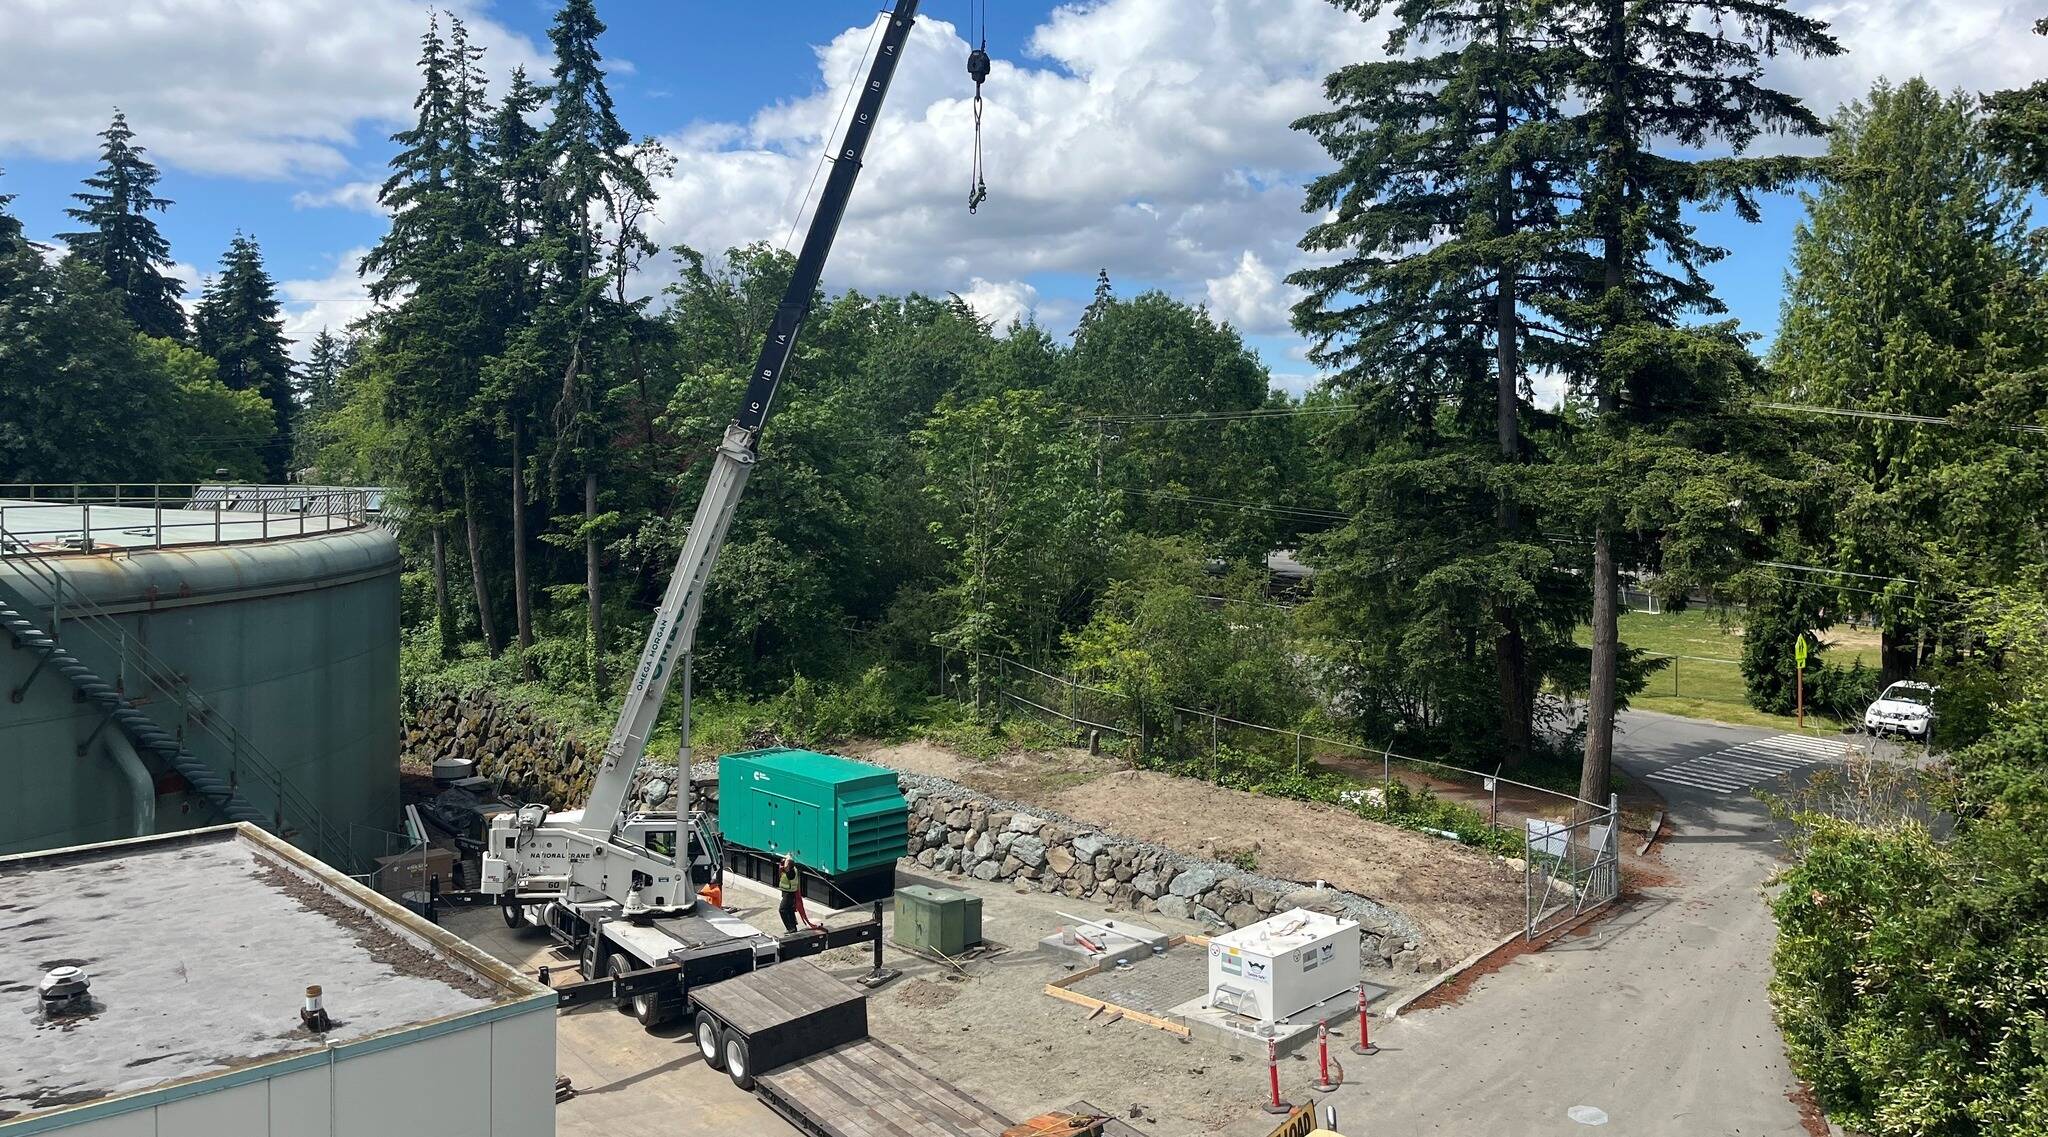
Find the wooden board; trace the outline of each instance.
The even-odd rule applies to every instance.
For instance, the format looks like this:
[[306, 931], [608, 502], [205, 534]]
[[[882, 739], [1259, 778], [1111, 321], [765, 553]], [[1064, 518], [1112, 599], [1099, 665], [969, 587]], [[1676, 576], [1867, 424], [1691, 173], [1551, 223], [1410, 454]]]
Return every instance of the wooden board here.
[[999, 1137], [1011, 1122], [969, 1094], [921, 1069], [913, 1060], [879, 1040], [867, 1039], [836, 1047], [757, 1078], [757, 1088], [770, 1104], [820, 1137]]
[[754, 1070], [768, 1071], [867, 1035], [865, 995], [806, 961], [793, 960], [688, 992], [695, 1004], [746, 1037]]
[[1191, 1031], [1189, 1027], [1136, 1010], [1069, 990], [1055, 982], [1045, 985], [1044, 993], [1054, 997], [1094, 1011], [1111, 1011], [1126, 1019], [1185, 1038], [1190, 1037]]

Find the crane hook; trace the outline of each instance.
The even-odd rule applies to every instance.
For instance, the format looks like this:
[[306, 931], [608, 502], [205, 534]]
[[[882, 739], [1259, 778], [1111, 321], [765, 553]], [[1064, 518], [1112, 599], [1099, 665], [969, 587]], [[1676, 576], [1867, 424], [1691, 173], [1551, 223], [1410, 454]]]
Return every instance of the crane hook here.
[[971, 215], [987, 197], [987, 189], [983, 175], [982, 142], [983, 99], [982, 86], [989, 76], [991, 65], [984, 38], [980, 46], [971, 51], [967, 63], [968, 72], [976, 87], [973, 101], [974, 139], [972, 168], [968, 208]]

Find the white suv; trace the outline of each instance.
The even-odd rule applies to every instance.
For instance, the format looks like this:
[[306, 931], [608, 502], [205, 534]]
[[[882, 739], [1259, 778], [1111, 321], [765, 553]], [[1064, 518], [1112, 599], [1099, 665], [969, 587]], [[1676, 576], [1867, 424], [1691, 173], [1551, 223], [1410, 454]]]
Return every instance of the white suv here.
[[1924, 683], [1909, 681], [1892, 683], [1867, 710], [1864, 719], [1865, 730], [1873, 734], [1901, 733], [1923, 742], [1928, 738], [1934, 714], [1933, 698], [1936, 688]]

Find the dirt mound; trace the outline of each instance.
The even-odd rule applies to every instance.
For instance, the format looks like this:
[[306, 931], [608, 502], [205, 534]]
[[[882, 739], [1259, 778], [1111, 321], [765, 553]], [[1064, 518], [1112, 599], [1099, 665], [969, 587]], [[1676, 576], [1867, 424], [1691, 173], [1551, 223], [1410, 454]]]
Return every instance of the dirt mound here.
[[1520, 872], [1484, 852], [1363, 819], [1335, 807], [1260, 796], [1159, 773], [1124, 770], [1082, 751], [1025, 752], [985, 761], [963, 756], [928, 742], [858, 749], [865, 759], [903, 771], [943, 777], [983, 792], [1058, 811], [1078, 820], [1193, 855], [1226, 858], [1264, 875], [1305, 882], [1322, 879], [1341, 889], [1376, 900], [1414, 920], [1433, 953], [1454, 961], [1489, 947], [1523, 924], [1523, 884]]

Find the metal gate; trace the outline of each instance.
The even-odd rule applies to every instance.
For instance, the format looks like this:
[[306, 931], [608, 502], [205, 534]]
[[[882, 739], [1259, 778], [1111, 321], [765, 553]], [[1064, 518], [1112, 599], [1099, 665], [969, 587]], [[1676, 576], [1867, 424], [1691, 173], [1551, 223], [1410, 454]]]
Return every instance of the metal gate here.
[[1530, 817], [1525, 823], [1525, 937], [1530, 940], [1618, 898], [1620, 886], [1618, 795], [1610, 795], [1606, 809], [1574, 822], [1549, 822]]

